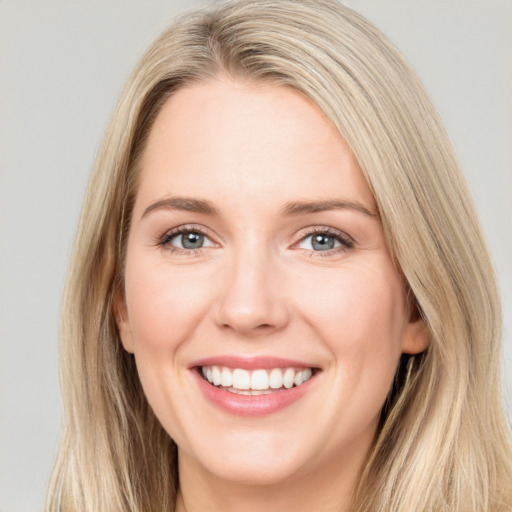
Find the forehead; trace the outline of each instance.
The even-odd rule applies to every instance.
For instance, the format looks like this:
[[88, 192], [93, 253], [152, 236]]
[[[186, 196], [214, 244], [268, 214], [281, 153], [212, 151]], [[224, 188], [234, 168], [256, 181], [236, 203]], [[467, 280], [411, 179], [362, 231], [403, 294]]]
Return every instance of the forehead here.
[[167, 194], [178, 194], [210, 197], [216, 194], [219, 201], [233, 193], [250, 192], [254, 195], [270, 195], [279, 189], [284, 200], [294, 200], [302, 196], [321, 198], [350, 194], [371, 207], [375, 204], [370, 190], [351, 151], [331, 122], [315, 104], [299, 92], [289, 87], [266, 83], [219, 80], [191, 85], [178, 90], [165, 104], [154, 123], [142, 158], [139, 197], [149, 200]]

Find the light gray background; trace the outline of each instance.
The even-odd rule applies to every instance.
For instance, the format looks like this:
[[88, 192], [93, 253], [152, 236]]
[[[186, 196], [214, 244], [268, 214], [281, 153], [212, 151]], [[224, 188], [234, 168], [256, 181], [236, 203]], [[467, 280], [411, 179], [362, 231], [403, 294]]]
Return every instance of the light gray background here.
[[[103, 132], [118, 95], [137, 58], [173, 14], [200, 2], [192, 0], [173, 1], [81, 0], [40, 1], [6, 0], [0, 3], [0, 479], [0, 512], [26, 512], [40, 510], [59, 434], [60, 401], [58, 387], [57, 350], [59, 306], [67, 263], [86, 180]], [[512, 394], [512, 172], [512, 2], [508, 0], [346, 0], [347, 4], [373, 20], [400, 48], [419, 73], [443, 117], [474, 194], [499, 277], [505, 308], [506, 332], [505, 377], [508, 398]], [[507, 406], [512, 418], [511, 399]]]

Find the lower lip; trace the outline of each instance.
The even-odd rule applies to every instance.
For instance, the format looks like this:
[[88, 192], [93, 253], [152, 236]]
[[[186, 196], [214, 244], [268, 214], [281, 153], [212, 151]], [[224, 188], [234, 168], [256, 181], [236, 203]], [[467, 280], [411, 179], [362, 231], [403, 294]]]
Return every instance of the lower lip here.
[[317, 374], [315, 374], [307, 381], [299, 386], [288, 389], [284, 389], [261, 395], [243, 395], [234, 393], [215, 387], [202, 378], [197, 371], [192, 370], [198, 383], [200, 389], [208, 400], [218, 407], [233, 415], [254, 417], [267, 415], [280, 411], [298, 400], [310, 389], [316, 379]]

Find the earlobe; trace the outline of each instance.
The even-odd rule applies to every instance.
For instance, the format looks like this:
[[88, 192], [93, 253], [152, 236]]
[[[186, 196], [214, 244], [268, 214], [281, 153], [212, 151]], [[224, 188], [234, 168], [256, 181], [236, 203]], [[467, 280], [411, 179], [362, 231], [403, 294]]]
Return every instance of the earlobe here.
[[407, 310], [409, 319], [404, 331], [402, 342], [402, 353], [412, 355], [418, 354], [426, 350], [430, 343], [431, 334], [422, 316], [417, 300], [409, 287], [407, 287], [407, 300], [408, 306]]
[[416, 317], [418, 318], [411, 319], [405, 328], [405, 331], [402, 344], [402, 353], [413, 355], [418, 354], [424, 351], [428, 348], [430, 341], [430, 332], [422, 317]]
[[113, 308], [114, 319], [118, 330], [121, 342], [125, 350], [129, 353], [134, 353], [133, 340], [129, 322], [127, 309], [123, 291], [122, 289], [118, 289], [114, 295]]

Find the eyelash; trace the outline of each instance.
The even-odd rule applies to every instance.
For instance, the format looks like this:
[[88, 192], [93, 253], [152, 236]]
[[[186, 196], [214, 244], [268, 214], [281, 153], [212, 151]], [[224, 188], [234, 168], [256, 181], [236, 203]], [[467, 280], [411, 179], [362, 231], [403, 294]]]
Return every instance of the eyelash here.
[[[324, 227], [317, 227], [303, 232], [299, 240], [293, 244], [292, 248], [304, 250], [310, 257], [326, 257], [345, 252], [354, 247], [354, 241], [348, 236], [340, 231]], [[200, 226], [194, 225], [186, 225], [172, 229], [159, 238], [157, 245], [169, 251], [174, 254], [195, 255], [200, 255], [205, 248], [190, 249], [174, 247], [170, 243], [175, 237], [191, 233], [197, 233], [211, 240], [211, 236], [207, 230]], [[316, 235], [324, 235], [331, 238], [340, 243], [341, 246], [323, 251], [317, 251], [299, 248], [298, 245], [304, 242], [308, 238]]]
[[319, 227], [304, 231], [299, 240], [293, 246], [297, 246], [303, 242], [308, 238], [317, 235], [324, 235], [334, 239], [340, 243], [340, 246], [323, 251], [313, 251], [315, 250], [301, 249], [307, 252], [310, 257], [327, 257], [346, 252], [354, 247], [354, 241], [347, 235], [339, 231], [332, 228]]
[[184, 235], [190, 233], [197, 233], [209, 239], [211, 239], [209, 232], [200, 226], [194, 225], [185, 225], [173, 229], [167, 232], [158, 240], [157, 245], [169, 251], [174, 254], [193, 255], [200, 255], [204, 248], [192, 249], [181, 248], [172, 246], [170, 243], [174, 238], [180, 235]]

